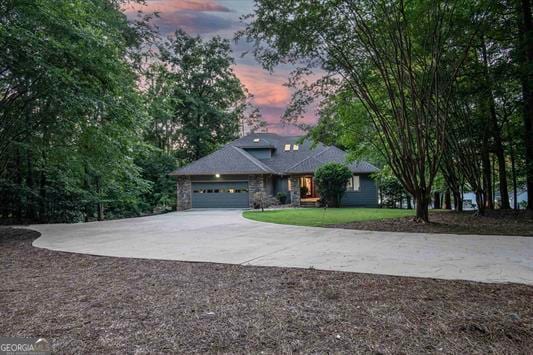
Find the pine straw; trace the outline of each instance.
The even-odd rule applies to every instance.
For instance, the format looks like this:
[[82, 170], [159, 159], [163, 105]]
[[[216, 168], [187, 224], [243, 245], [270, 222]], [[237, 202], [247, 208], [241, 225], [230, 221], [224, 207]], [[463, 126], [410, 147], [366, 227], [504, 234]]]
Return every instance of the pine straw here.
[[473, 212], [463, 212], [459, 213], [450, 211], [440, 210], [430, 212], [430, 223], [418, 223], [414, 221], [412, 217], [407, 217], [355, 222], [340, 224], [328, 225], [328, 227], [363, 230], [400, 232], [425, 233], [479, 234], [494, 235], [504, 235], [533, 236], [533, 219], [528, 211], [505, 211], [501, 210], [487, 211], [484, 216], [480, 216]]
[[0, 336], [38, 336], [48, 338], [55, 352], [114, 353], [178, 352], [183, 353], [212, 352], [261, 352], [269, 353], [292, 352], [315, 353], [337, 352], [350, 353], [530, 353], [533, 348], [533, 286], [513, 284], [489, 284], [297, 269], [243, 266], [103, 257], [57, 252], [33, 248], [30, 243], [39, 233], [18, 229], [0, 229], [1, 282], [0, 287]]

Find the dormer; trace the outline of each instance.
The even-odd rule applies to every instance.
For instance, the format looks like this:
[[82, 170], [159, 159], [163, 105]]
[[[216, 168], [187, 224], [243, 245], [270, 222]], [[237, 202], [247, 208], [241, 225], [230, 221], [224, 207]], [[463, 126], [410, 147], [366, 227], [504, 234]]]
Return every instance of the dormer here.
[[275, 150], [275, 146], [265, 139], [256, 137], [249, 141], [239, 144], [238, 147], [244, 150], [254, 157], [261, 160], [266, 159], [270, 159], [274, 150]]

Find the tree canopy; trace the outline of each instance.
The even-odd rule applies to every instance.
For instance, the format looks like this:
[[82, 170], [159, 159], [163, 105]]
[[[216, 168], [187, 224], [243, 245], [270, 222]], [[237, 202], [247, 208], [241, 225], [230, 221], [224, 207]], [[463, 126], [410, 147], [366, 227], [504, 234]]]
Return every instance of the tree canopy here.
[[48, 222], [79, 221], [137, 215], [171, 208], [175, 203], [175, 188], [173, 180], [166, 175], [179, 165], [210, 153], [220, 145], [236, 137], [250, 106], [245, 90], [232, 71], [233, 60], [228, 41], [217, 38], [205, 41], [179, 30], [167, 39], [159, 38], [148, 23], [149, 15], [131, 22], [121, 10], [122, 1], [102, 0], [91, 1], [9, 0], [0, 4], [0, 166], [0, 214], [1, 218]]

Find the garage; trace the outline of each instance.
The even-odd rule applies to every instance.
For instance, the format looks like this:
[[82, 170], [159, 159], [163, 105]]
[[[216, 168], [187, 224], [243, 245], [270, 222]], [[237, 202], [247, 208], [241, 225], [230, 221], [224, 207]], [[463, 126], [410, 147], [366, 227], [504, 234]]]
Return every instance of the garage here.
[[230, 181], [226, 182], [192, 182], [192, 208], [245, 208], [249, 207], [248, 181]]

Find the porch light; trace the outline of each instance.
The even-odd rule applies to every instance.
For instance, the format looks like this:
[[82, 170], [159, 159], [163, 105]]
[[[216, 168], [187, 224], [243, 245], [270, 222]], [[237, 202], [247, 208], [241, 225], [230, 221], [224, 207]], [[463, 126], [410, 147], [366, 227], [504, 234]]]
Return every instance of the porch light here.
[[218, 174], [215, 174], [216, 179], [217, 178], [220, 178], [220, 174], [216, 173]]

